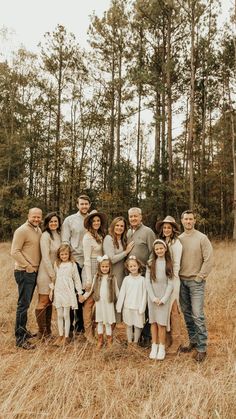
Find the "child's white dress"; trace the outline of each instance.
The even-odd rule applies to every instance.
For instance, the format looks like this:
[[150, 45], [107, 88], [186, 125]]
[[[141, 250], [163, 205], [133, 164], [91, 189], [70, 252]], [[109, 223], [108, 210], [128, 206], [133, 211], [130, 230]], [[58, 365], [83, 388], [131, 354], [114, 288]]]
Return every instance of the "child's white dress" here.
[[117, 312], [121, 312], [123, 305], [123, 319], [126, 325], [130, 326], [134, 326], [142, 329], [145, 321], [145, 312], [147, 297], [145, 282], [145, 278], [141, 275], [133, 276], [130, 274], [125, 277], [121, 286], [119, 297], [116, 306]]
[[76, 295], [75, 288], [80, 296], [82, 292], [81, 282], [76, 263], [68, 261], [69, 262], [61, 262], [58, 267], [55, 263], [54, 267], [56, 275], [56, 278], [54, 292], [54, 299], [53, 303], [56, 308], [67, 307], [71, 307], [74, 309], [78, 308], [78, 304]]
[[[108, 275], [103, 275], [101, 279], [100, 294], [100, 298], [95, 304], [95, 319], [97, 323], [101, 322], [104, 324], [111, 324], [116, 323], [115, 309], [115, 305], [112, 301], [112, 303], [108, 302], [109, 295], [108, 284]], [[116, 279], [115, 277], [115, 288], [116, 298], [118, 298], [119, 294], [119, 290]]]

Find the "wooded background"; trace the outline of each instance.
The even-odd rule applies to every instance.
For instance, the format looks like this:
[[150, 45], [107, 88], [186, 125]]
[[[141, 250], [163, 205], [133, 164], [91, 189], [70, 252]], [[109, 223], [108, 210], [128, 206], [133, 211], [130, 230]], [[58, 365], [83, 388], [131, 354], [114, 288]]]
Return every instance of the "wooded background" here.
[[[117, 215], [126, 215], [129, 206], [141, 206], [145, 215], [145, 223], [153, 227], [156, 220], [170, 214], [179, 221], [181, 212], [190, 207], [199, 213], [199, 228], [214, 237], [236, 237], [236, 163], [235, 146], [236, 116], [235, 112], [236, 36], [235, 26], [236, 6], [229, 23], [219, 27], [218, 20], [220, 9], [217, 0], [138, 0], [131, 2], [124, 0], [113, 0], [102, 18], [93, 15], [88, 29], [89, 47], [83, 51], [74, 36], [59, 24], [52, 33], [46, 33], [37, 55], [21, 48], [9, 61], [0, 62], [0, 238], [7, 239], [24, 219], [29, 206], [40, 206], [44, 213], [58, 209], [63, 217], [75, 211], [76, 196], [85, 191], [91, 198], [94, 206], [107, 213], [110, 219]], [[177, 135], [172, 128], [179, 124]]]

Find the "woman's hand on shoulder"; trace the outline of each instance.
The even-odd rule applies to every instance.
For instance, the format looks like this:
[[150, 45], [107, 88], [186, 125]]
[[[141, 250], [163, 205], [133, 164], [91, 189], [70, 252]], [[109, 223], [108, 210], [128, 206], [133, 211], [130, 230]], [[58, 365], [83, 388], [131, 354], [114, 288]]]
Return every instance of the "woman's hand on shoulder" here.
[[131, 241], [127, 246], [125, 251], [127, 255], [128, 255], [133, 248], [135, 243], [133, 242], [135, 241]]

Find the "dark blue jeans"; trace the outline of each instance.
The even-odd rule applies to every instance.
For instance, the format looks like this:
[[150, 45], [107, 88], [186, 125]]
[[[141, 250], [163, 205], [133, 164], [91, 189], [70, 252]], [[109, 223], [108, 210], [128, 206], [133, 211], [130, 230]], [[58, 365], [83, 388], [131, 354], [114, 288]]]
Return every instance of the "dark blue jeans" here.
[[205, 322], [204, 309], [204, 300], [205, 280], [198, 282], [194, 280], [185, 280], [181, 279], [180, 292], [180, 303], [182, 311], [184, 315], [185, 321], [187, 327], [190, 343], [196, 344], [196, 349], [200, 352], [205, 352], [207, 344], [207, 332]]
[[19, 344], [23, 343], [25, 339], [25, 335], [27, 331], [26, 325], [27, 323], [27, 314], [33, 295], [36, 284], [37, 272], [29, 273], [25, 271], [19, 271], [15, 270], [14, 273], [16, 282], [18, 286], [18, 300], [16, 314], [15, 335], [16, 339], [16, 343]]

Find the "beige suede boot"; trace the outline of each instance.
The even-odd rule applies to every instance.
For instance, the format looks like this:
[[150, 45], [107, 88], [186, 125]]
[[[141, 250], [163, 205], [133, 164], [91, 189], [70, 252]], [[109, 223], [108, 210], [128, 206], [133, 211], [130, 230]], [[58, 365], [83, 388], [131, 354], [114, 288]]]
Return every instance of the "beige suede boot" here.
[[111, 335], [107, 335], [107, 348], [111, 348], [113, 341], [113, 337]]
[[180, 313], [173, 313], [175, 314], [171, 314], [171, 331], [172, 343], [168, 349], [168, 354], [176, 355], [178, 352], [181, 345], [181, 318]]
[[62, 336], [58, 336], [56, 340], [53, 342], [53, 346], [59, 347], [63, 346], [64, 337]]

